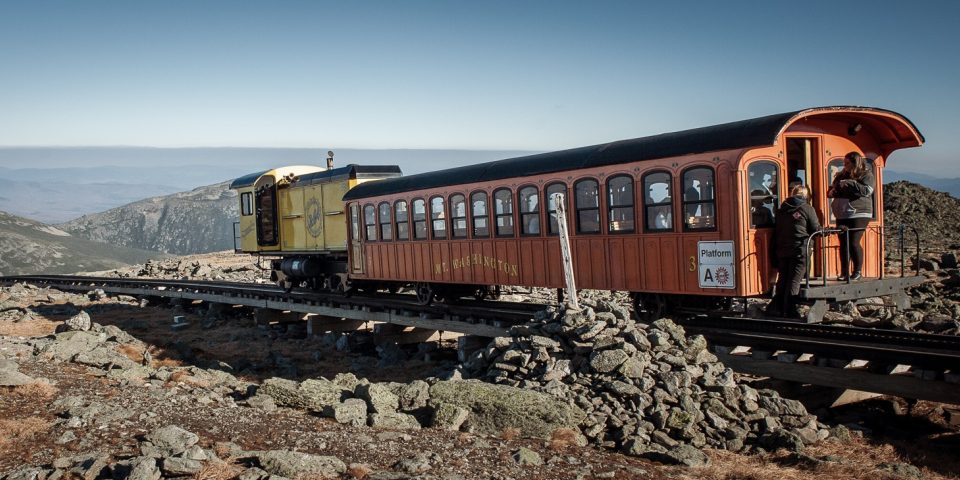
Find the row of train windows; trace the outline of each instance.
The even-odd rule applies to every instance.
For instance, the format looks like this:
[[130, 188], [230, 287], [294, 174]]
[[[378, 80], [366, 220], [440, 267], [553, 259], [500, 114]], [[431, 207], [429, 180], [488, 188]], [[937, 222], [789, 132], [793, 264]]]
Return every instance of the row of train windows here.
[[[516, 198], [508, 187], [493, 191], [493, 203], [488, 209], [488, 193], [481, 191], [471, 193], [469, 199], [463, 194], [450, 195], [448, 204], [442, 196], [429, 198], [429, 213], [425, 199], [415, 199], [409, 204], [404, 200], [396, 201], [392, 206], [386, 202], [376, 205], [370, 204], [363, 206], [363, 224], [366, 241], [395, 240], [427, 239], [428, 228], [433, 239], [467, 238], [469, 230], [473, 238], [488, 238], [492, 233], [499, 237], [513, 237], [518, 231], [523, 236], [555, 235], [559, 232], [554, 194], [568, 194], [565, 183], [551, 183], [543, 191], [546, 201], [546, 232], [541, 228], [542, 210], [541, 193], [537, 186], [519, 187]], [[684, 230], [713, 230], [716, 225], [716, 217], [714, 172], [711, 168], [698, 167], [687, 170], [682, 174], [683, 192], [681, 205]], [[643, 204], [645, 222], [644, 230], [650, 232], [674, 231], [672, 177], [669, 172], [656, 171], [644, 175], [641, 181], [645, 192]], [[607, 233], [629, 233], [636, 232], [634, 179], [626, 174], [610, 177], [606, 185]], [[574, 208], [575, 232], [583, 234], [601, 234], [600, 184], [597, 180], [586, 178], [574, 182]], [[353, 218], [354, 232], [360, 229], [359, 219]]]

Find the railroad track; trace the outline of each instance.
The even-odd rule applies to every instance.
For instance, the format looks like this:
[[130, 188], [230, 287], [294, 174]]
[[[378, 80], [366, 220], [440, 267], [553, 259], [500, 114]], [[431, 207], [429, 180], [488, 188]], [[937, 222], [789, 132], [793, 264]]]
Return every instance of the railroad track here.
[[420, 328], [490, 337], [507, 335], [511, 326], [529, 322], [537, 312], [546, 306], [538, 304], [513, 302], [464, 300], [454, 303], [434, 303], [430, 305], [419, 305], [413, 295], [395, 294], [345, 296], [334, 293], [299, 291], [288, 292], [276, 286], [233, 282], [141, 279], [55, 275], [49, 276], [32, 275], [0, 277], [0, 284], [22, 282], [64, 290], [85, 292], [97, 289], [110, 293], [152, 297], [160, 297], [247, 306], [255, 308], [321, 315], [334, 318], [377, 321]]
[[[719, 358], [736, 371], [798, 382], [960, 404], [960, 337], [863, 328], [732, 317], [692, 315], [677, 320], [691, 334], [704, 334]], [[96, 289], [115, 294], [169, 298], [248, 306], [265, 310], [310, 313], [334, 319], [375, 321], [429, 330], [461, 333], [481, 337], [508, 336], [510, 327], [532, 321], [535, 312], [547, 306], [542, 304], [467, 300], [446, 304], [419, 305], [413, 295], [395, 294], [345, 296], [332, 293], [295, 291], [287, 292], [276, 286], [244, 283], [70, 276], [0, 276], [0, 284], [23, 282], [70, 291], [86, 292]], [[485, 342], [474, 342], [474, 347], [483, 346]]]

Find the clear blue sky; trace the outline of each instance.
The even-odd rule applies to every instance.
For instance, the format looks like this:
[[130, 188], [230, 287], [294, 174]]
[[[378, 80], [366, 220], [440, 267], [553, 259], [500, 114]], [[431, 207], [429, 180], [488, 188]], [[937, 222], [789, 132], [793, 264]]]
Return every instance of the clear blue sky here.
[[25, 145], [261, 146], [284, 147], [525, 149], [551, 150], [685, 129], [821, 105], [870, 105], [898, 111], [915, 122], [929, 141], [923, 148], [895, 154], [891, 168], [960, 177], [960, 121], [960, 35], [958, 2], [848, 1], [561, 2], [483, 1], [99, 1], [0, 0], [0, 146]]

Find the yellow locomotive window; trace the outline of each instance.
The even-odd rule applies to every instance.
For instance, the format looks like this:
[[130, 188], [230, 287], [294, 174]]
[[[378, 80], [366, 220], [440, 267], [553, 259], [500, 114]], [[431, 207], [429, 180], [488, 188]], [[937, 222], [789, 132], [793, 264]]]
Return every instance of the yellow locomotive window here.
[[509, 189], [500, 189], [494, 192], [494, 196], [496, 219], [496, 232], [497, 236], [514, 236], [513, 200], [512, 193]]
[[683, 174], [683, 185], [684, 189], [683, 200], [684, 230], [695, 230], [714, 229], [716, 225], [714, 176], [712, 168], [702, 167], [688, 169]]
[[471, 213], [473, 225], [473, 238], [484, 238], [489, 237], [490, 233], [488, 221], [487, 196], [486, 192], [476, 192], [471, 195]]
[[417, 239], [427, 239], [426, 214], [426, 210], [425, 201], [422, 199], [414, 199], [413, 204], [414, 238]]
[[455, 194], [450, 197], [450, 210], [451, 228], [452, 238], [467, 238], [467, 223], [466, 200], [464, 195], [460, 194]]
[[591, 179], [584, 179], [574, 183], [575, 197], [575, 207], [577, 214], [577, 233], [598, 233], [600, 229], [599, 186], [598, 181]]
[[395, 217], [397, 237], [398, 240], [409, 240], [409, 230], [408, 219], [407, 202], [402, 200], [395, 202]]
[[381, 240], [393, 240], [393, 226], [391, 222], [391, 208], [389, 204], [385, 202], [378, 205], [379, 221]]
[[252, 192], [246, 192], [241, 195], [240, 199], [241, 201], [241, 216], [248, 216], [253, 214], [253, 196]]
[[566, 202], [566, 185], [562, 183], [554, 183], [546, 186], [546, 198], [548, 206], [547, 213], [549, 221], [549, 235], [559, 235], [559, 230], [557, 216], [557, 206], [554, 198], [554, 194], [563, 194]]
[[645, 196], [644, 200], [645, 226], [645, 231], [666, 231], [673, 230], [672, 211], [671, 174], [667, 172], [650, 172], [643, 177], [643, 181]]
[[430, 207], [432, 223], [432, 235], [434, 239], [444, 239], [447, 237], [446, 228], [446, 218], [444, 200], [442, 197], [432, 197]]
[[524, 235], [538, 235], [541, 233], [540, 226], [540, 211], [539, 192], [537, 188], [533, 186], [520, 188], [519, 195], [519, 202], [521, 225], [521, 233]]
[[608, 212], [609, 232], [614, 233], [621, 233], [632, 232], [635, 230], [634, 221], [634, 195], [633, 180], [630, 176], [620, 175], [611, 178], [607, 183], [608, 201]]

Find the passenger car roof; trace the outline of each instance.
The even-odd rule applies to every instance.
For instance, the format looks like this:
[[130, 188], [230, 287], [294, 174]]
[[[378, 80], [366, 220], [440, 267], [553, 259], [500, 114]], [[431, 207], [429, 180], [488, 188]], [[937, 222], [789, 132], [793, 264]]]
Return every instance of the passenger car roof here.
[[848, 115], [859, 115], [875, 113], [897, 117], [907, 123], [910, 130], [918, 136], [917, 145], [924, 140], [909, 121], [894, 112], [866, 107], [819, 107], [699, 128], [560, 151], [513, 158], [361, 184], [348, 191], [342, 199], [349, 200], [462, 184], [497, 180], [656, 159], [715, 151], [749, 148], [774, 144], [780, 133], [800, 118], [815, 115], [844, 113]]

